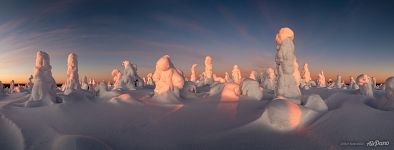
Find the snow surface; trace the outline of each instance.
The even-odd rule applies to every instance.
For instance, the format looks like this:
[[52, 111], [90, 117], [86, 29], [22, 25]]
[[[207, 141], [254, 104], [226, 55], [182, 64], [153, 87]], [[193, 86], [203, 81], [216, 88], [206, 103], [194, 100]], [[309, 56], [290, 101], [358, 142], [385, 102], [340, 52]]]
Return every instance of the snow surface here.
[[[174, 149], [332, 149], [369, 149], [365, 145], [356, 147], [340, 145], [344, 142], [360, 142], [365, 143], [371, 140], [392, 140], [394, 136], [392, 128], [394, 121], [394, 112], [377, 109], [368, 105], [365, 101], [378, 99], [360, 95], [354, 90], [315, 88], [302, 91], [304, 99], [302, 104], [296, 104], [288, 99], [275, 99], [263, 97], [260, 101], [251, 101], [239, 94], [239, 86], [234, 83], [227, 83], [220, 95], [204, 97], [198, 93], [207, 93], [209, 88], [202, 87], [197, 89], [196, 93], [198, 97], [194, 99], [183, 99], [188, 101], [175, 105], [164, 105], [152, 102], [153, 88], [137, 88], [137, 90], [120, 93], [103, 98], [99, 97], [89, 99], [82, 95], [63, 95], [64, 103], [31, 108], [23, 107], [23, 103], [29, 99], [29, 93], [18, 93], [10, 94], [0, 100], [0, 149], [36, 149], [40, 150], [51, 149]], [[393, 145], [379, 148], [386, 149], [394, 149]], [[106, 83], [100, 84], [106, 86]]]

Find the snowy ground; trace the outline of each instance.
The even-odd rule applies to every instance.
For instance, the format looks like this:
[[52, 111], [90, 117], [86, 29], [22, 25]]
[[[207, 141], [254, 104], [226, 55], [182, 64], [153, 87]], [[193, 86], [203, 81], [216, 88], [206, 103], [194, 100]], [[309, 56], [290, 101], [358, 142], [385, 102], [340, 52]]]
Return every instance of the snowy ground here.
[[[99, 99], [89, 100], [77, 95], [65, 97], [65, 103], [33, 108], [22, 108], [20, 104], [28, 99], [29, 94], [25, 93], [12, 94], [0, 98], [0, 150], [35, 149], [39, 150], [52, 149], [128, 149], [177, 149], [181, 150], [204, 149], [325, 149], [394, 149], [394, 119], [394, 111], [385, 111], [374, 108], [364, 103], [369, 98], [358, 95], [356, 91], [338, 89], [314, 88], [302, 92], [303, 96], [314, 94], [319, 94], [327, 104], [329, 111], [314, 120], [310, 124], [289, 132], [282, 132], [262, 126], [250, 126], [250, 122], [257, 122], [271, 100], [273, 96], [266, 93], [262, 101], [246, 100], [242, 98], [238, 101], [221, 103], [218, 96], [187, 100], [177, 105], [162, 105], [148, 102], [154, 89], [147, 88], [129, 92], [131, 96], [141, 102], [132, 104], [124, 103], [110, 103], [105, 99]], [[375, 140], [391, 142], [388, 146], [368, 147], [366, 143]], [[199, 88], [198, 92], [205, 92], [208, 88]], [[377, 91], [376, 95], [382, 94]]]

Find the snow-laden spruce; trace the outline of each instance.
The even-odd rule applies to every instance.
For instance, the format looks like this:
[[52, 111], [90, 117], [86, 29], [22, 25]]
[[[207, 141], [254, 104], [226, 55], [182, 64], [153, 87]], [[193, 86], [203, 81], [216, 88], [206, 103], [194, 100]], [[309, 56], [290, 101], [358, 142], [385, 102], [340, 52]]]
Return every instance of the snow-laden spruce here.
[[114, 83], [113, 86], [113, 90], [121, 90], [123, 86], [122, 83], [122, 72], [121, 74], [120, 70], [116, 69], [113, 69], [111, 74], [112, 74], [113, 79]]
[[252, 70], [249, 76], [249, 78], [255, 80], [259, 82], [260, 79], [258, 73], [254, 70]]
[[195, 70], [197, 66], [197, 64], [193, 64], [191, 68], [191, 72], [190, 81], [192, 82], [196, 82], [196, 70]]
[[36, 54], [36, 60], [33, 74], [34, 78], [34, 84], [33, 86], [31, 95], [29, 99], [25, 104], [27, 107], [36, 106], [44, 104], [51, 104], [55, 102], [56, 102], [56, 91], [57, 87], [51, 71], [52, 67], [50, 64], [50, 59], [49, 55], [45, 52], [39, 50]]
[[225, 77], [224, 78], [226, 82], [233, 82], [233, 81], [228, 72], [225, 72]]
[[373, 89], [371, 80], [370, 80], [369, 76], [365, 74], [363, 74], [359, 75], [356, 79], [356, 81], [360, 89], [359, 90], [361, 95], [372, 97], [374, 97]]
[[180, 91], [183, 87], [185, 82], [183, 77], [179, 71], [179, 70], [175, 68], [174, 64], [171, 62], [170, 57], [169, 55], [163, 55], [156, 63], [156, 67], [155, 71], [153, 75], [153, 79], [155, 83], [156, 86], [154, 90], [154, 94], [153, 99], [160, 103], [164, 103], [168, 104], [179, 103]]
[[240, 69], [238, 65], [234, 65], [232, 71], [232, 76], [233, 82], [234, 82], [238, 84], [240, 84], [242, 77]]
[[1, 96], [5, 95], [4, 86], [1, 80], [0, 83], [0, 96]]
[[213, 83], [213, 70], [212, 57], [210, 56], [206, 56], [205, 59], [204, 63], [205, 65], [205, 69], [203, 74], [204, 76], [204, 81], [203, 81], [205, 85], [209, 85]]
[[327, 85], [324, 73], [322, 70], [318, 75], [318, 82], [317, 80], [318, 87], [323, 88], [327, 86]]
[[90, 89], [89, 88], [89, 85], [87, 76], [85, 75], [81, 83], [81, 89], [86, 90]]
[[385, 82], [385, 95], [387, 99], [388, 100], [392, 102], [390, 103], [394, 103], [394, 77], [390, 77], [386, 79]]
[[137, 66], [133, 64], [128, 60], [124, 60], [122, 63], [123, 67], [124, 65], [124, 70], [122, 76], [121, 83], [123, 90], [136, 90], [136, 86], [139, 87], [143, 86], [143, 80], [138, 76], [137, 71]]
[[299, 87], [300, 81], [300, 74], [298, 70], [298, 65], [295, 54], [295, 50], [293, 41], [294, 39], [294, 32], [289, 28], [281, 28], [276, 35], [276, 47], [277, 51], [275, 60], [277, 65], [277, 69], [278, 77], [275, 93], [277, 97], [296, 98], [300, 98], [301, 94]]
[[33, 78], [33, 75], [29, 75], [31, 76], [28, 78], [28, 83], [26, 85], [27, 88], [30, 89], [33, 87], [33, 80], [32, 82]]
[[68, 55], [67, 62], [67, 78], [65, 83], [64, 88], [63, 90], [65, 95], [69, 95], [71, 93], [76, 90], [79, 90], [81, 86], [80, 86], [78, 70], [78, 59], [76, 54], [75, 53], [71, 53]]
[[13, 80], [11, 80], [10, 84], [9, 93], [11, 93], [11, 94], [15, 92], [15, 81]]
[[376, 88], [376, 86], [377, 82], [375, 77], [371, 77], [371, 82], [373, 90], [377, 89]]
[[330, 83], [329, 87], [330, 89], [335, 88], [342, 88], [343, 84], [342, 83], [342, 79], [340, 75], [337, 75], [337, 78], [335, 82], [334, 83]]
[[271, 91], [275, 90], [276, 84], [276, 77], [274, 69], [273, 69], [270, 67], [266, 69], [264, 73], [263, 86], [264, 89], [267, 90], [271, 90]]
[[354, 76], [350, 76], [349, 87], [348, 89], [353, 89], [358, 90], [359, 88], [359, 87], [354, 78], [352, 77]]
[[146, 85], [150, 86], [154, 86], [154, 83], [152, 78], [153, 74], [154, 73], [148, 73], [146, 77]]
[[303, 67], [302, 75], [301, 78], [300, 87], [306, 89], [307, 89], [311, 88], [312, 84], [311, 83], [312, 80], [311, 79], [309, 68], [307, 63], [305, 63]]

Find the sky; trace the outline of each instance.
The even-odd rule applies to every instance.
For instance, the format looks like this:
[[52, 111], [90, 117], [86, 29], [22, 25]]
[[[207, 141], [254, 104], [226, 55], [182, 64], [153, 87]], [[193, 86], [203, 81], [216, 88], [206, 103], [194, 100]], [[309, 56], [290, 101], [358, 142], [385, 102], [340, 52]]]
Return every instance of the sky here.
[[48, 52], [51, 58], [53, 76], [58, 83], [62, 83], [66, 78], [66, 63], [68, 53], [73, 52], [78, 55], [80, 77], [86, 76], [93, 77], [99, 81], [112, 79], [111, 74], [112, 69], [117, 68], [122, 69], [121, 60], [128, 59], [138, 66], [138, 73], [142, 76], [154, 71], [156, 60], [166, 54], [170, 55], [172, 60], [176, 67], [189, 74], [191, 65], [197, 63], [197, 73], [202, 73], [204, 65], [204, 57], [210, 55], [213, 59], [213, 70], [218, 76], [222, 76], [226, 71], [231, 72], [233, 65], [237, 64], [241, 69], [245, 77], [251, 70], [262, 71], [268, 67], [275, 67], [274, 57], [276, 52], [274, 38], [277, 31], [282, 27], [290, 27], [295, 33], [295, 53], [301, 70], [304, 63], [308, 63], [314, 80], [317, 78], [317, 73], [324, 69], [326, 77], [334, 80], [338, 74], [347, 81], [350, 75], [355, 76], [364, 73], [377, 78], [379, 83], [388, 77], [394, 75], [394, 19], [394, 3], [387, 0], [329, 0], [325, 1], [263, 0], [254, 1], [246, 0], [239, 1], [229, 0], [159, 0], [155, 1], [149, 0], [136, 1], [88, 0], [33, 1], [29, 0], [0, 0], [0, 80], [4, 83], [9, 83], [12, 79], [19, 83], [26, 82], [33, 70], [35, 53], [39, 50]]

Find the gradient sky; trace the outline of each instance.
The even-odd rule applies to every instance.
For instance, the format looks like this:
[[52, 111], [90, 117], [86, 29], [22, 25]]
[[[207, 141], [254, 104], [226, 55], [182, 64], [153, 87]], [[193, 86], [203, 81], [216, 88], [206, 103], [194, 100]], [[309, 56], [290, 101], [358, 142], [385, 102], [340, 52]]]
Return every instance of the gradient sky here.
[[294, 30], [296, 53], [301, 68], [304, 63], [308, 62], [314, 80], [318, 71], [324, 70], [329, 78], [335, 79], [335, 74], [340, 74], [347, 82], [349, 74], [355, 76], [363, 72], [376, 77], [380, 81], [394, 74], [394, 3], [387, 0], [358, 0], [296, 1], [292, 0], [282, 1], [278, 0], [242, 1], [164, 0], [152, 1], [148, 0], [138, 1], [87, 0], [43, 1], [0, 0], [0, 80], [7, 83], [13, 79], [19, 82], [26, 82], [33, 69], [36, 49], [44, 50], [51, 55], [52, 71], [57, 82], [63, 82], [66, 77], [66, 61], [68, 52], [76, 52], [79, 58], [79, 70], [80, 77], [85, 76], [94, 77], [98, 80], [110, 80], [112, 68], [121, 68], [122, 59], [128, 59], [137, 64], [139, 73], [143, 76], [149, 72], [153, 72], [156, 60], [164, 54], [169, 54], [176, 66], [189, 75], [192, 63], [200, 64], [197, 68], [199, 74], [203, 69], [204, 56], [209, 55], [213, 57], [214, 73], [221, 75], [226, 71], [231, 72], [233, 64], [238, 64], [246, 76], [253, 69], [260, 72], [267, 67], [274, 67], [275, 46], [274, 37], [279, 28], [287, 26]]

